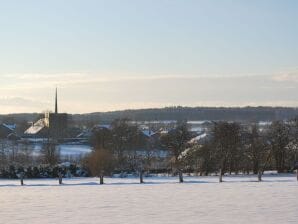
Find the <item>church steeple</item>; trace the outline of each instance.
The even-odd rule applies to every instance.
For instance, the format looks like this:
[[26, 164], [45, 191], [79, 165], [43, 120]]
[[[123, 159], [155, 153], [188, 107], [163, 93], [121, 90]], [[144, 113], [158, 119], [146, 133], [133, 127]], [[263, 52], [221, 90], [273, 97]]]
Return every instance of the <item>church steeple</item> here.
[[55, 114], [58, 114], [58, 103], [57, 100], [58, 102], [57, 95], [57, 88], [56, 86], [55, 99]]

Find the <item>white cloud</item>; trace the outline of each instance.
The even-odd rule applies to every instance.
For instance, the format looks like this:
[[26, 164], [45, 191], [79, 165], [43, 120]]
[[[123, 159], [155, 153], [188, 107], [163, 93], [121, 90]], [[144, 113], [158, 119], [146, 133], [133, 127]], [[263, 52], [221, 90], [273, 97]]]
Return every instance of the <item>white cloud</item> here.
[[33, 100], [20, 97], [8, 97], [6, 98], [0, 98], [0, 104], [3, 106], [9, 105], [10, 106], [23, 106], [25, 105], [29, 107], [36, 107], [44, 105], [42, 102], [36, 101]]
[[273, 76], [273, 80], [275, 81], [282, 82], [298, 82], [298, 72], [293, 72], [289, 73], [285, 73]]
[[183, 76], [173, 75], [133, 75], [82, 73], [63, 73], [59, 74], [18, 74], [6, 75], [4, 81], [0, 83], [0, 94], [3, 98], [0, 101], [0, 113], [4, 113], [9, 107], [10, 112], [39, 112], [53, 107], [54, 93], [55, 86], [58, 85], [59, 89], [59, 107], [62, 112], [79, 113], [97, 111], [105, 111], [132, 108], [141, 108], [171, 106], [175, 105], [196, 106], [244, 106], [248, 105], [255, 106], [262, 105], [271, 106], [298, 106], [298, 98], [295, 90], [298, 88], [298, 82], [294, 81], [297, 76], [295, 74], [287, 75], [254, 75], [232, 76], [201, 76], [187, 75]]

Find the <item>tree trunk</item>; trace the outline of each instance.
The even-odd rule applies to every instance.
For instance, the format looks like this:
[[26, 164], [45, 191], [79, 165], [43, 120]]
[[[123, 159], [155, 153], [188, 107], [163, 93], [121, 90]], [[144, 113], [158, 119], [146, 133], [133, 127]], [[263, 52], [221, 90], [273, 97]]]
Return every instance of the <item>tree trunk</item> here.
[[258, 171], [258, 181], [261, 182], [262, 180], [262, 171]]
[[183, 183], [184, 179], [183, 181], [183, 174], [181, 170], [179, 168], [179, 182], [182, 183]]
[[253, 164], [253, 174], [256, 174], [254, 175], [258, 174], [259, 166], [259, 165], [258, 161], [254, 161]]
[[100, 175], [100, 185], [103, 185], [104, 183], [104, 172], [102, 171]]
[[140, 170], [140, 182], [141, 184], [144, 183], [143, 178], [143, 170]]
[[222, 169], [220, 169], [219, 174], [219, 181], [220, 183], [223, 182], [223, 177], [222, 179], [223, 174]]
[[104, 178], [101, 174], [100, 176], [100, 185], [103, 185], [104, 183]]
[[22, 172], [20, 176], [20, 180], [22, 187], [24, 184], [24, 174]]
[[62, 185], [62, 180], [63, 176], [61, 172], [58, 173], [59, 185]]

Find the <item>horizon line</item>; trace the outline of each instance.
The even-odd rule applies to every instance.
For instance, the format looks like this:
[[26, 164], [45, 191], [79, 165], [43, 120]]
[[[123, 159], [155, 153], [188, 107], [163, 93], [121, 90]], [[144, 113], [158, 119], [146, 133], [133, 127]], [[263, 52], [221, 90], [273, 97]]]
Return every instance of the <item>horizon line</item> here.
[[[130, 108], [124, 109], [113, 110], [103, 111], [96, 111], [81, 113], [72, 113], [62, 112], [72, 115], [81, 115], [99, 113], [106, 113], [123, 112], [128, 111], [147, 110], [154, 110], [172, 108], [188, 108], [195, 109], [197, 108], [206, 109], [210, 108], [215, 109], [235, 109], [254, 108], [262, 108], [281, 109], [298, 109], [298, 106], [273, 106], [257, 105], [251, 106], [253, 105], [237, 106], [183, 106], [179, 105], [175, 106], [176, 105], [172, 106], [157, 107], [139, 108], [134, 108], [128, 109]], [[7, 113], [1, 113], [0, 111], [0, 116], [4, 116], [22, 114], [41, 114], [46, 113], [44, 112], [49, 110], [45, 110], [42, 112], [27, 112]], [[50, 113], [54, 113], [53, 111], [49, 111]]]

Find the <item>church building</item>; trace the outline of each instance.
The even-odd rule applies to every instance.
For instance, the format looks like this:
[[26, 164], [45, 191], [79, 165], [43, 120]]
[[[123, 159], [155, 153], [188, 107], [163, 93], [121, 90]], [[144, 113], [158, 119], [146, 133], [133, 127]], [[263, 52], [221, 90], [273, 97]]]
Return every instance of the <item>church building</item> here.
[[32, 126], [25, 131], [25, 137], [46, 138], [50, 138], [58, 140], [58, 139], [62, 139], [67, 137], [68, 119], [68, 115], [65, 113], [58, 113], [58, 98], [57, 89], [56, 87], [55, 98], [55, 111], [54, 113], [46, 112], [44, 118], [40, 119], [36, 122], [33, 123]]

